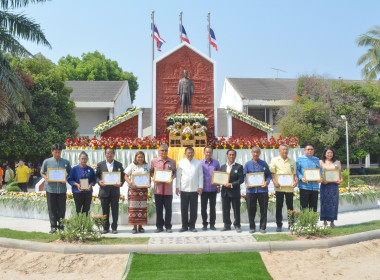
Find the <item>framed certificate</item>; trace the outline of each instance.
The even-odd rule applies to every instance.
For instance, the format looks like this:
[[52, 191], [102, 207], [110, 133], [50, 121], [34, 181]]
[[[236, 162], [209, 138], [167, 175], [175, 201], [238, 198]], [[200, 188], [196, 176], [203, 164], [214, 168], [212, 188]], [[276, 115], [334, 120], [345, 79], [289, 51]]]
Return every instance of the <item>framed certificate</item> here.
[[264, 172], [261, 172], [257, 173], [252, 173], [246, 174], [246, 178], [247, 182], [246, 186], [247, 188], [254, 187], [263, 186], [265, 182], [265, 179]]
[[278, 183], [282, 187], [293, 187], [294, 181], [294, 175], [292, 174], [277, 174], [276, 177], [276, 179]]
[[340, 180], [340, 171], [337, 169], [332, 169], [330, 170], [324, 170], [324, 181], [329, 182], [338, 182], [336, 181]]
[[58, 182], [65, 183], [66, 181], [66, 169], [62, 168], [48, 168], [47, 171], [48, 182]]
[[213, 184], [224, 185], [228, 183], [229, 183], [230, 175], [230, 173], [226, 172], [217, 171], [213, 171], [211, 183]]
[[303, 169], [304, 176], [307, 181], [317, 181], [321, 180], [321, 176], [320, 169], [316, 168], [317, 169]]
[[153, 177], [155, 182], [171, 183], [172, 181], [172, 170], [155, 169], [154, 173], [154, 177]]
[[107, 185], [111, 185], [120, 184], [121, 182], [121, 172], [103, 172], [102, 175], [102, 179], [104, 184]]
[[150, 174], [132, 174], [131, 177], [132, 183], [138, 187], [149, 187], [150, 185]]
[[83, 190], [88, 190], [90, 189], [89, 182], [88, 178], [84, 178], [86, 179], [80, 179], [80, 189]]

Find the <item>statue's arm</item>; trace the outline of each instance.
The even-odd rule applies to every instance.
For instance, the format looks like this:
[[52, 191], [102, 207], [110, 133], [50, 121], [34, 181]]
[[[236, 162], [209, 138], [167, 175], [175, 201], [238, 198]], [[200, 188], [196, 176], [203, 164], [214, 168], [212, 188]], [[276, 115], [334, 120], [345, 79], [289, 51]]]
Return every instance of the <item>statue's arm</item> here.
[[191, 93], [191, 98], [193, 96], [194, 90], [193, 83], [191, 79], [191, 91], [190, 89]]

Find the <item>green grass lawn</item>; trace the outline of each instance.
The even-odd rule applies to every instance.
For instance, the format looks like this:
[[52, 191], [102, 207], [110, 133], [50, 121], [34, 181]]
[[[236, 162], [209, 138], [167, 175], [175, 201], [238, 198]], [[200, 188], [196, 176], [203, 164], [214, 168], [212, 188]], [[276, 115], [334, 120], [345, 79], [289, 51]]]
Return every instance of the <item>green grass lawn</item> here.
[[243, 253], [231, 253], [209, 254], [169, 254], [165, 255], [155, 254], [134, 254], [130, 270], [126, 279], [206, 279], [210, 280], [215, 279], [219, 280], [226, 279], [272, 279], [265, 266], [258, 252], [245, 252]]
[[[58, 235], [39, 232], [29, 232], [19, 231], [8, 229], [0, 228], [0, 237], [10, 238], [15, 239], [32, 241], [41, 242], [47, 243], [52, 242], [58, 239]], [[149, 240], [149, 237], [141, 238], [117, 238], [113, 237], [111, 238], [103, 237], [98, 241], [88, 241], [82, 244], [87, 245], [106, 245], [129, 244], [147, 244]]]
[[291, 241], [296, 240], [296, 236], [283, 233], [284, 234], [275, 234], [257, 235], [253, 235], [253, 236], [258, 242], [277, 241]]
[[373, 230], [380, 229], [380, 220], [373, 220], [375, 221], [367, 222], [355, 225], [349, 225], [341, 226], [331, 229], [331, 236], [336, 236], [347, 235], [362, 232]]

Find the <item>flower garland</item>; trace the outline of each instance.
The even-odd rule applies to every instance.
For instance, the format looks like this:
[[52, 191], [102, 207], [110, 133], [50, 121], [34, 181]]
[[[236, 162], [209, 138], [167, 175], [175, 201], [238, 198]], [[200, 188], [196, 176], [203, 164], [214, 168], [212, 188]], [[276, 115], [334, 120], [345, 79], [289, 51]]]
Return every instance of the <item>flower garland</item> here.
[[[1, 189], [0, 194], [0, 204], [12, 208], [25, 211], [31, 211], [36, 210], [37, 213], [48, 213], [46, 197], [46, 193], [44, 192], [39, 193], [33, 192], [9, 192]], [[93, 195], [92, 200], [91, 207], [91, 211], [92, 215], [102, 215], [102, 209], [100, 200], [97, 195]], [[119, 204], [119, 214], [128, 214], [128, 200], [124, 195], [120, 195]], [[152, 216], [155, 208], [153, 196], [150, 189], [148, 196], [148, 218]], [[73, 198], [73, 194], [69, 192], [67, 195], [67, 205], [68, 209], [75, 209], [75, 203]]]
[[[357, 187], [339, 188], [339, 200], [341, 204], [344, 201], [357, 205], [363, 203], [365, 199], [373, 202], [377, 199], [380, 199], [380, 192], [375, 187], [367, 185], [361, 185]], [[268, 211], [273, 214], [276, 208], [276, 197], [275, 193], [268, 193], [269, 200], [268, 203]], [[247, 211], [246, 199], [246, 195], [244, 192], [241, 196], [241, 213]], [[294, 208], [300, 209], [299, 192], [294, 192]]]
[[135, 107], [120, 115], [108, 121], [98, 125], [93, 129], [95, 134], [95, 135], [99, 135], [103, 132], [127, 120], [134, 117], [134, 116], [138, 115], [140, 111], [142, 111], [143, 110], [139, 107]]
[[264, 122], [260, 121], [253, 117], [244, 113], [240, 112], [237, 111], [228, 106], [227, 107], [227, 113], [232, 116], [248, 124], [266, 132], [269, 133], [273, 131], [273, 128], [268, 124]]
[[176, 113], [178, 114], [173, 114], [168, 117], [165, 119], [167, 123], [173, 124], [177, 122], [178, 122], [182, 124], [188, 123], [192, 124], [197, 122], [201, 124], [206, 125], [208, 120], [203, 114], [185, 113]]
[[294, 135], [291, 139], [288, 135], [284, 140], [280, 135], [277, 140], [272, 136], [269, 140], [264, 136], [258, 139], [256, 136], [252, 138], [247, 137], [243, 138], [241, 137], [235, 138], [231, 137], [227, 138], [222, 137], [218, 138], [214, 137], [208, 139], [208, 145], [213, 147], [215, 149], [229, 149], [229, 148], [233, 149], [237, 148], [241, 149], [245, 148], [246, 149], [251, 149], [251, 147], [256, 146], [265, 149], [272, 149], [279, 148], [280, 144], [285, 144], [295, 149], [298, 145], [298, 140]]

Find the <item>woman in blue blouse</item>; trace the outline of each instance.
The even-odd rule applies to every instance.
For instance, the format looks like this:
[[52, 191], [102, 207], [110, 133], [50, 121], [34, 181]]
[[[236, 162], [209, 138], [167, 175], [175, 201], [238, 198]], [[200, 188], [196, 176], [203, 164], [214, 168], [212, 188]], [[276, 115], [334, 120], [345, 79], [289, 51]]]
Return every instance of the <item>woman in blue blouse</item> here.
[[[77, 213], [85, 213], [88, 215], [92, 198], [92, 188], [96, 183], [95, 171], [91, 167], [87, 165], [88, 159], [88, 155], [84, 151], [80, 153], [79, 160], [80, 164], [72, 168], [69, 176], [67, 180], [70, 185], [71, 185]], [[86, 189], [87, 185], [89, 187]]]

